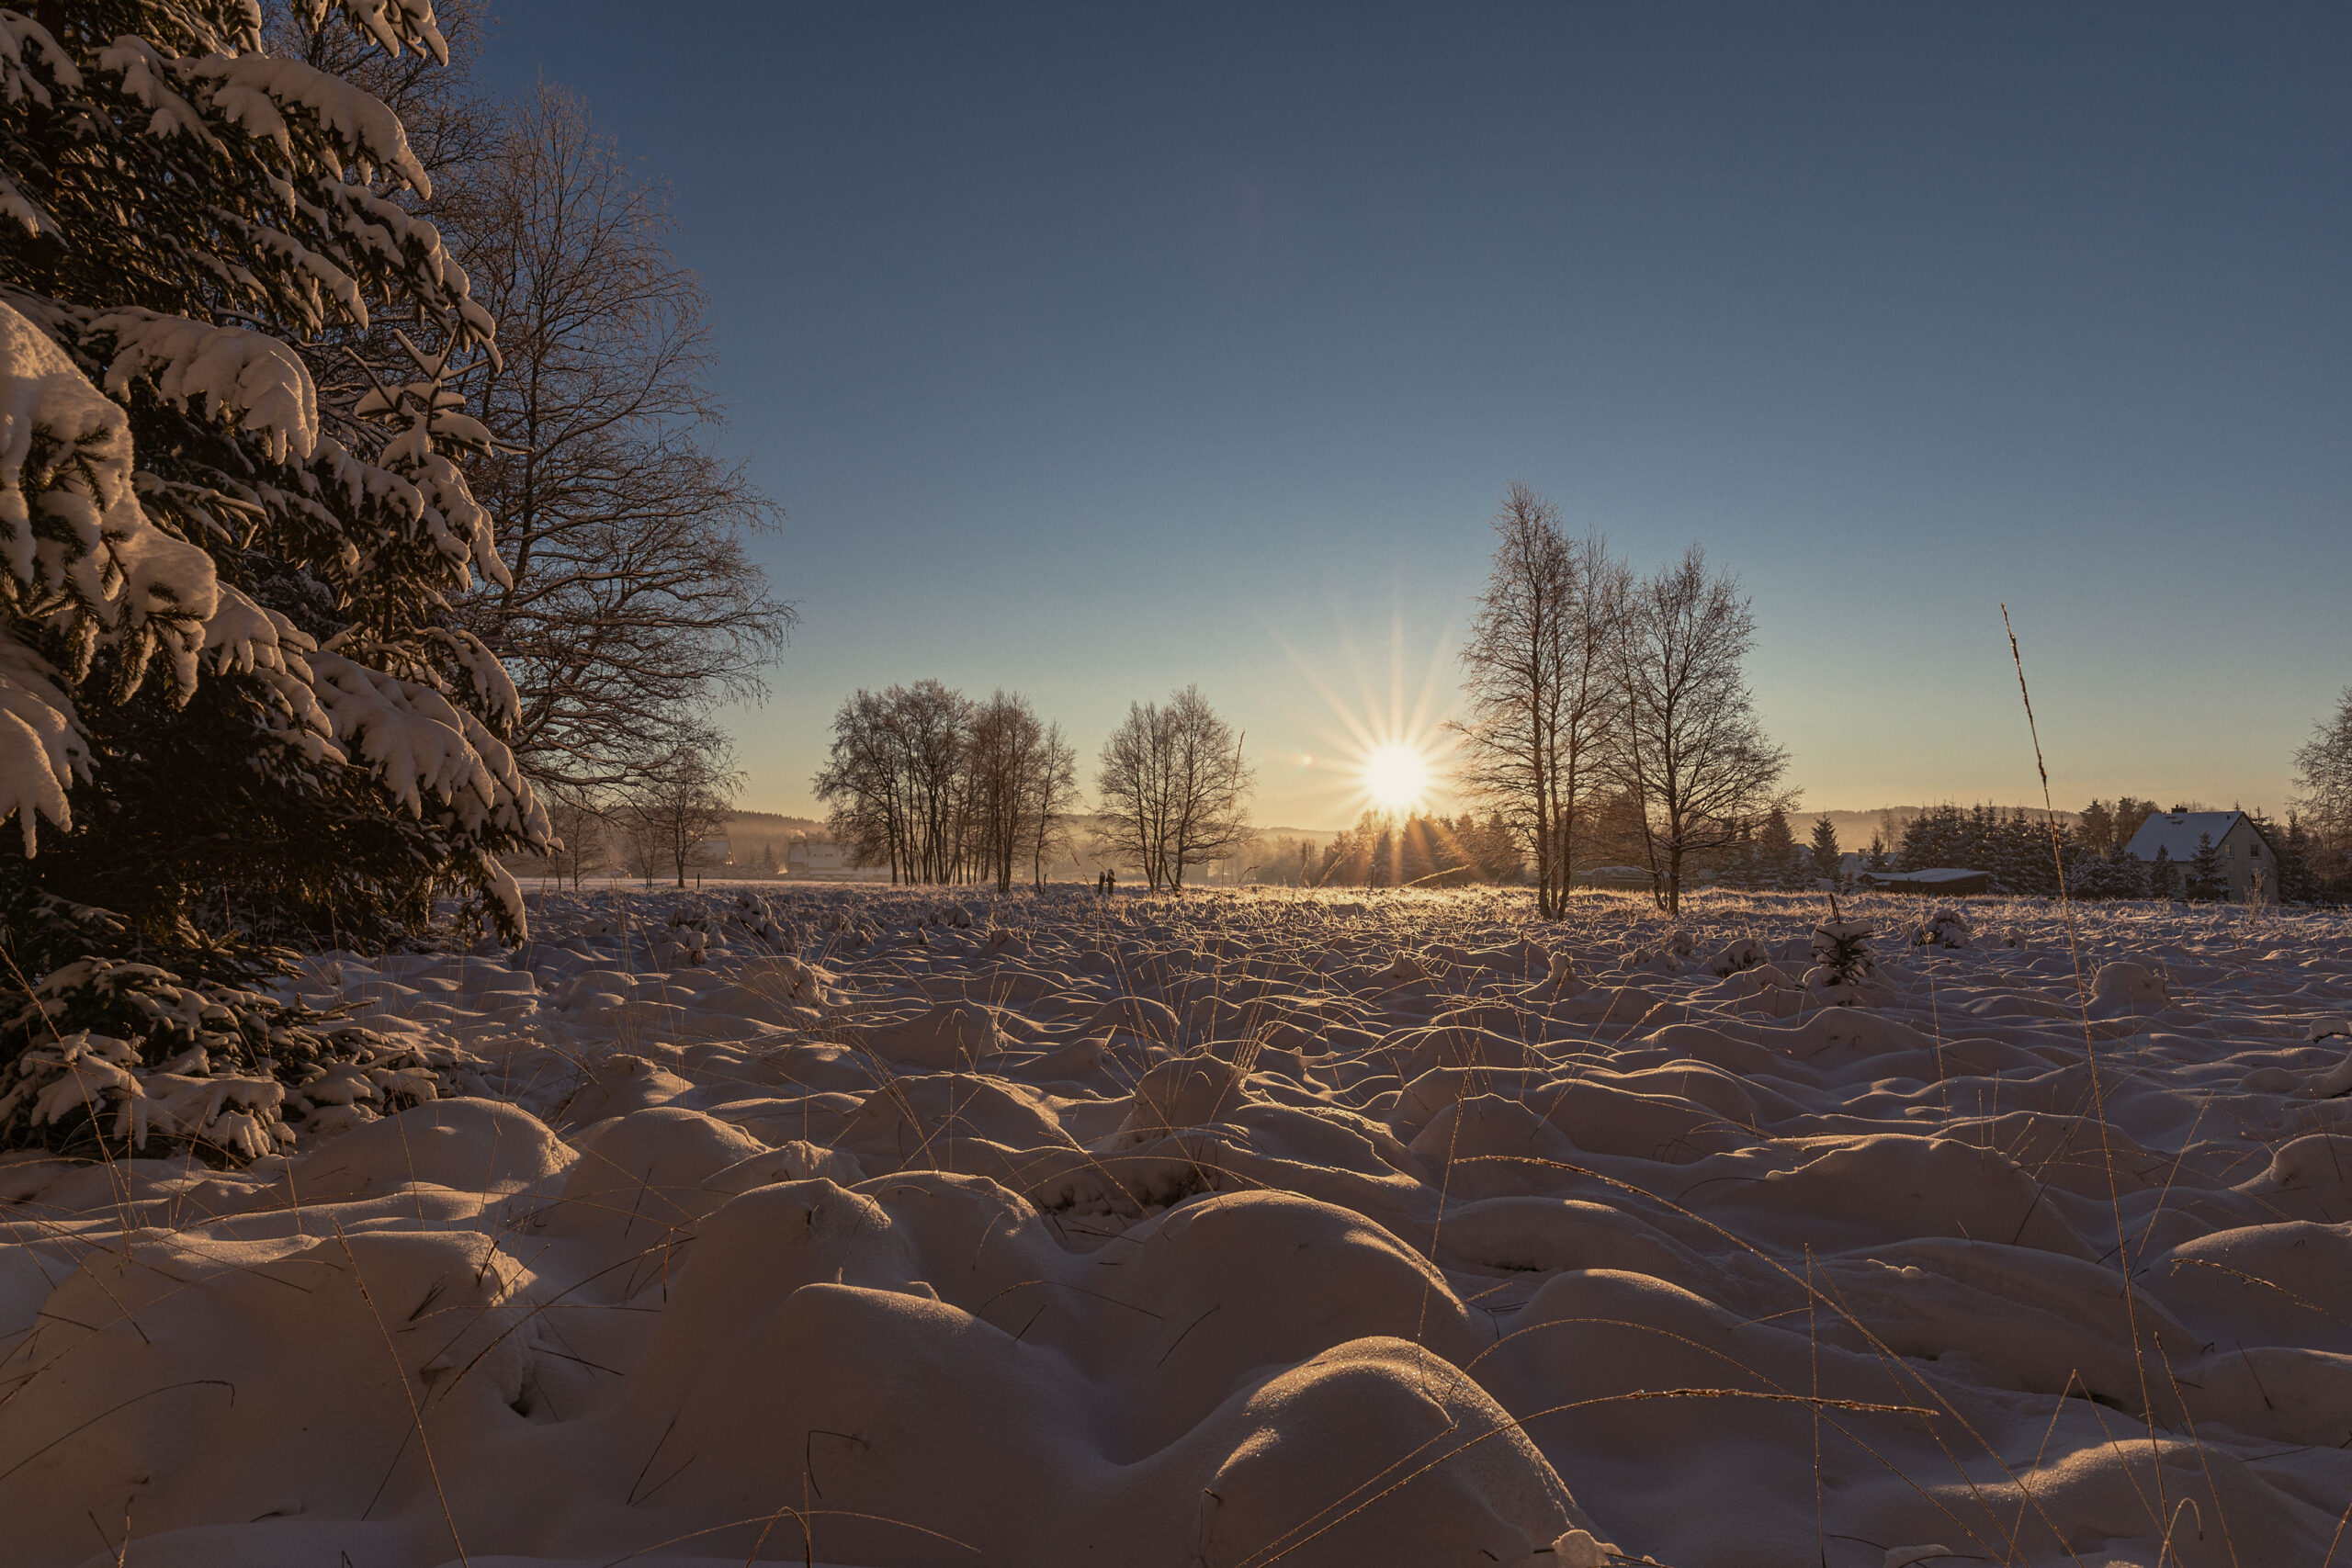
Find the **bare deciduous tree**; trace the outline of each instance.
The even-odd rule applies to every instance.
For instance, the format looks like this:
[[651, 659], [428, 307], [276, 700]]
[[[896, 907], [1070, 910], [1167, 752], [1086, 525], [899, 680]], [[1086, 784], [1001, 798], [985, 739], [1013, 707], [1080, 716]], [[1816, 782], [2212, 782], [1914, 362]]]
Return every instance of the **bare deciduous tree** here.
[[1526, 843], [1534, 864], [1539, 917], [1554, 919], [1565, 912], [1582, 814], [1602, 775], [1600, 758], [1615, 707], [1611, 649], [1630, 575], [1597, 536], [1572, 542], [1561, 532], [1556, 506], [1523, 484], [1512, 484], [1495, 521], [1498, 540], [1493, 566], [1464, 650], [1466, 716], [1450, 726], [1462, 739], [1458, 779], [1464, 790], [1498, 809]]
[[594, 129], [580, 99], [547, 85], [508, 111], [497, 138], [440, 200], [479, 301], [499, 320], [500, 362], [481, 367], [469, 389], [500, 449], [473, 464], [473, 490], [492, 513], [514, 585], [485, 590], [459, 605], [462, 621], [504, 659], [522, 693], [514, 750], [535, 777], [579, 789], [614, 788], [660, 770], [693, 739], [716, 701], [763, 695], [757, 669], [780, 648], [796, 613], [775, 596], [748, 547], [779, 514], [744, 473], [704, 446], [719, 416], [704, 383], [710, 357], [701, 288], [663, 243], [670, 220], [662, 188], [634, 173]]
[[905, 797], [899, 816], [910, 830], [902, 852], [908, 881], [953, 882], [960, 878], [966, 849], [966, 818], [970, 797], [965, 762], [973, 707], [970, 700], [933, 679], [890, 690], [888, 736], [896, 750], [897, 784]]
[[579, 891], [583, 875], [591, 869], [604, 865], [608, 852], [606, 814], [603, 806], [594, 800], [565, 793], [553, 793], [545, 798], [551, 827], [561, 845], [550, 857], [551, 867], [558, 875], [569, 880], [574, 891]]
[[1781, 787], [1787, 754], [1767, 739], [1754, 715], [1741, 664], [1754, 643], [1753, 617], [1732, 576], [1709, 570], [1702, 549], [1694, 544], [1679, 561], [1638, 583], [1629, 594], [1616, 643], [1617, 728], [1611, 750], [1611, 767], [1639, 806], [1643, 836], [1660, 904], [1670, 914], [1677, 913], [1686, 862], [1692, 854], [1733, 845], [1747, 826], [1795, 798]]
[[1079, 800], [1076, 753], [1057, 722], [1047, 725], [1027, 781], [1031, 795], [1033, 885], [1042, 890], [1047, 863], [1069, 840], [1069, 817]]
[[623, 869], [639, 878], [650, 887], [657, 875], [665, 870], [663, 847], [659, 835], [633, 812], [625, 807], [617, 808], [616, 820]]
[[650, 875], [653, 865], [674, 871], [677, 886], [683, 887], [697, 851], [725, 831], [742, 777], [734, 765], [731, 741], [706, 726], [686, 730], [669, 755], [640, 770], [622, 798], [621, 810], [645, 875]]
[[1024, 697], [1000, 692], [973, 711], [966, 753], [970, 859], [978, 874], [994, 880], [1000, 892], [1009, 891], [1020, 859], [1031, 859], [1035, 884], [1043, 886], [1045, 863], [1050, 847], [1067, 833], [1062, 820], [1076, 799], [1075, 756], [1058, 725], [1044, 725]]
[[813, 779], [814, 793], [829, 810], [829, 829], [834, 840], [850, 850], [854, 864], [890, 866], [893, 883], [902, 880], [910, 826], [906, 816], [905, 792], [899, 787], [897, 745], [892, 731], [889, 694], [860, 690], [838, 707], [832, 722], [833, 737], [827, 762]]
[[1139, 703], [1102, 746], [1097, 785], [1103, 818], [1102, 847], [1132, 862], [1151, 889], [1181, 890], [1186, 869], [1237, 852], [1250, 837], [1245, 805], [1255, 775], [1243, 759], [1241, 739], [1193, 685], [1174, 694], [1167, 706]]
[[972, 858], [980, 874], [994, 880], [1000, 892], [1010, 891], [1017, 860], [1035, 835], [1034, 778], [1045, 743], [1045, 728], [1026, 699], [999, 691], [972, 712], [966, 749]]

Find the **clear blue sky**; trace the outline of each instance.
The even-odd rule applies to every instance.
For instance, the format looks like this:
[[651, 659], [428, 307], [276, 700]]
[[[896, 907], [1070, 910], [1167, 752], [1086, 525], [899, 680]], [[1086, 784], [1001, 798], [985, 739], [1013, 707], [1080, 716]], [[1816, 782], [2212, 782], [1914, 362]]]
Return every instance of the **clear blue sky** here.
[[854, 688], [936, 676], [972, 691], [1021, 689], [1091, 753], [1128, 702], [1193, 681], [1250, 732], [1266, 821], [1333, 826], [1353, 811], [1331, 762], [1354, 715], [1389, 717], [1392, 666], [1440, 712], [1498, 491], [1523, 479], [1648, 569], [1695, 538], [1745, 580], [1758, 619], [1758, 703], [1816, 810], [1951, 798], [2025, 802], [2038, 791], [1996, 604], [2017, 617], [2061, 806], [2118, 792], [2279, 807], [2293, 749], [2352, 676], [2352, 7], [2230, 5], [1478, 6], [818, 6], [504, 0], [482, 74], [500, 92], [544, 75], [582, 92], [602, 126], [673, 186], [678, 250], [709, 288], [733, 449], [789, 513], [768, 564], [805, 615], [763, 708], [733, 714], [757, 807], [806, 811], [831, 710]]

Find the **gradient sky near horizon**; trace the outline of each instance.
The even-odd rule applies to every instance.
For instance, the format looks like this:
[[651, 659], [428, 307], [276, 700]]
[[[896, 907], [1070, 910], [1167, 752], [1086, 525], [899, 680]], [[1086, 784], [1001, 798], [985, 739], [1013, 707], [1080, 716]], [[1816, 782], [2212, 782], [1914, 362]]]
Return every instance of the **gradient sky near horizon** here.
[[2352, 677], [2352, 9], [2338, 6], [740, 5], [504, 0], [479, 75], [500, 94], [559, 81], [673, 194], [676, 249], [709, 289], [726, 434], [788, 517], [763, 559], [804, 616], [762, 708], [730, 711], [755, 808], [808, 813], [831, 712], [853, 690], [934, 676], [972, 692], [1020, 689], [1091, 754], [1129, 703], [1193, 681], [1249, 735], [1262, 822], [1336, 827], [1361, 808], [1344, 761], [1355, 735], [1435, 724], [1455, 700], [1453, 650], [1486, 568], [1499, 491], [1524, 479], [1646, 570], [1697, 540], [1753, 595], [1757, 704], [1813, 810], [2040, 796], [1998, 604], [2015, 617], [2059, 806], [2118, 793], [2280, 807], [2295, 749]]

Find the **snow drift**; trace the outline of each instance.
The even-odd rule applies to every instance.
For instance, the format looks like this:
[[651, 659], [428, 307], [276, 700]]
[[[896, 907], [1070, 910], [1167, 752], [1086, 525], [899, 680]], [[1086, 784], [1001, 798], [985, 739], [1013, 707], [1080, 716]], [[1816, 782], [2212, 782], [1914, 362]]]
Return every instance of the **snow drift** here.
[[165, 1158], [0, 1163], [0, 1500], [12, 1562], [50, 1565], [826, 1562], [844, 1567], [1665, 1562], [2319, 1563], [2352, 1496], [2352, 1189], [2337, 1027], [2352, 976], [2341, 918], [2091, 911], [2080, 988], [2052, 907], [2000, 908], [2016, 946], [1908, 941], [1899, 905], [1856, 913], [1886, 935], [1833, 987], [1797, 987], [1819, 913], [1789, 897], [1701, 902], [1674, 931], [1628, 899], [1580, 898], [1565, 926], [1535, 928], [1506, 895], [1007, 899], [940, 910], [935, 896], [836, 893], [545, 897], [535, 944], [514, 953], [317, 955], [288, 990], [458, 1063], [459, 1095], [378, 1117], [365, 1082], [293, 1152], [232, 1173]]

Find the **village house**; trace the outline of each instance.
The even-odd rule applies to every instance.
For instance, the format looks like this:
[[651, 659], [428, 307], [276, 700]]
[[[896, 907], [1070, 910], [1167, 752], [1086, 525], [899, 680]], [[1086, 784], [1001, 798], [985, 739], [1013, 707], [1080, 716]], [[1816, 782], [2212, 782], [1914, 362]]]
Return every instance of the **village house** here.
[[788, 844], [786, 860], [786, 872], [789, 875], [814, 877], [842, 876], [852, 869], [849, 852], [845, 846], [828, 842], [811, 842], [804, 839], [795, 839]]
[[[1885, 892], [1905, 892], [1952, 897], [1987, 894], [1991, 888], [1991, 873], [1961, 867], [1923, 868], [1907, 871], [1889, 869], [1871, 870], [1864, 867], [1847, 872], [1860, 886]], [[1858, 861], [1862, 857], [1849, 855], [1847, 859]]]
[[787, 843], [783, 871], [786, 877], [839, 881], [887, 881], [890, 875], [888, 866], [858, 866], [852, 846], [797, 838]]
[[2276, 852], [2245, 812], [2234, 810], [2162, 813], [2146, 818], [2126, 848], [2143, 863], [2154, 863], [2160, 848], [2185, 876], [2188, 863], [2196, 856], [2202, 839], [2210, 838], [2219, 853], [2223, 897], [2233, 902], [2275, 901], [2278, 896], [2278, 863]]

